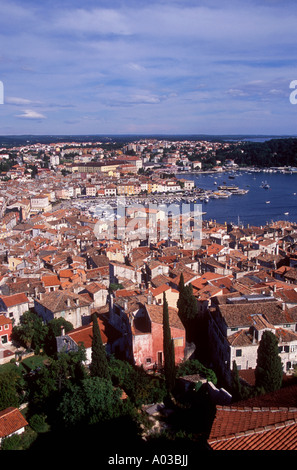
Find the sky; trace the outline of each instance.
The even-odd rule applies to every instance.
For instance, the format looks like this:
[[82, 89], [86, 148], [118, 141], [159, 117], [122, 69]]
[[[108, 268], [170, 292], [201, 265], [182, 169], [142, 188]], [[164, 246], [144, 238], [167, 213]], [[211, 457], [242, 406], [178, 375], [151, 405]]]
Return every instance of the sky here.
[[293, 0], [226, 0], [162, 0], [158, 1], [136, 0], [41, 0], [0, 0], [0, 82], [3, 86], [3, 101], [0, 105], [0, 135], [45, 134], [55, 135], [100, 134], [130, 134], [134, 135], [169, 134], [217, 134], [297, 135], [297, 105], [290, 102], [290, 83], [297, 78], [297, 2]]

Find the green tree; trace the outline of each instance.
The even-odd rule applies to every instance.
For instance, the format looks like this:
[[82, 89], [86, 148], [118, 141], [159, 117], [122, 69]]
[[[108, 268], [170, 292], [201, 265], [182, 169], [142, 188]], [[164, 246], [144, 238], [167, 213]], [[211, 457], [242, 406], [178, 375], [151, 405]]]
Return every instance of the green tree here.
[[14, 327], [12, 331], [12, 336], [14, 340], [22, 345], [27, 348], [39, 349], [39, 348], [43, 347], [45, 338], [47, 333], [47, 326], [43, 324], [42, 319], [34, 312], [30, 311], [26, 311], [20, 318], [20, 324]]
[[54, 356], [57, 352], [56, 337], [61, 335], [61, 329], [64, 328], [66, 334], [73, 329], [72, 323], [68, 321], [61, 317], [51, 320], [47, 325], [47, 334], [46, 334], [44, 347], [46, 354], [50, 356]]
[[88, 377], [79, 384], [70, 385], [68, 389], [64, 394], [58, 409], [65, 425], [70, 427], [82, 424], [94, 424], [99, 422], [106, 421], [121, 415], [122, 408], [121, 391], [113, 386], [110, 380], [98, 377]]
[[19, 375], [16, 372], [10, 371], [0, 373], [0, 410], [13, 406], [13, 407], [17, 407], [21, 404], [20, 395], [20, 389], [19, 385], [20, 379]]
[[168, 304], [165, 293], [164, 291], [163, 296], [163, 341], [164, 363], [164, 371], [166, 387], [169, 396], [174, 388], [175, 382], [175, 376], [176, 372], [175, 367], [175, 358], [174, 345], [171, 336], [169, 317]]
[[198, 312], [198, 306], [197, 301], [193, 293], [193, 289], [191, 284], [186, 285], [185, 287], [183, 274], [182, 272], [180, 276], [179, 287], [179, 297], [177, 305], [178, 311], [179, 316], [185, 327], [189, 324], [190, 321], [196, 319]]
[[30, 391], [29, 398], [30, 406], [33, 413], [44, 413], [49, 416], [54, 414], [63, 392], [70, 383], [80, 383], [80, 381], [87, 377], [87, 373], [84, 370], [82, 363], [86, 358], [85, 351], [82, 347], [78, 351], [60, 354], [58, 359], [51, 359], [49, 364], [43, 365], [38, 373], [35, 375], [28, 377], [28, 386]]
[[255, 383], [256, 387], [264, 389], [266, 393], [275, 391], [281, 388], [283, 375], [282, 363], [278, 351], [278, 341], [276, 336], [272, 332], [268, 330], [264, 332], [260, 341], [257, 353], [257, 363], [255, 371]]
[[202, 364], [199, 360], [195, 359], [188, 359], [179, 365], [177, 369], [177, 376], [179, 377], [188, 375], [201, 374], [201, 375], [206, 377], [208, 381], [213, 383], [215, 386], [217, 383], [217, 378], [215, 373], [213, 370], [209, 369]]
[[96, 377], [94, 376], [103, 378], [110, 379], [110, 376], [106, 354], [103, 343], [98, 323], [97, 315], [93, 313], [92, 318], [93, 325], [92, 330], [92, 359], [90, 367], [91, 376]]

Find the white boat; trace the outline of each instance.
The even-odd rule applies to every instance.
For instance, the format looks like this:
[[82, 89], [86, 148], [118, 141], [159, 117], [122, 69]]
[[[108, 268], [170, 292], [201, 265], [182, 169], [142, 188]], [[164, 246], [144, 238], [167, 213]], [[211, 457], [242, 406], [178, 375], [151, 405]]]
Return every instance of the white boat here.
[[284, 215], [289, 215], [289, 212], [285, 212]]
[[266, 204], [269, 204], [270, 202], [271, 201], [266, 201]]
[[265, 189], [269, 189], [270, 187], [270, 185], [265, 181], [263, 181], [261, 187]]

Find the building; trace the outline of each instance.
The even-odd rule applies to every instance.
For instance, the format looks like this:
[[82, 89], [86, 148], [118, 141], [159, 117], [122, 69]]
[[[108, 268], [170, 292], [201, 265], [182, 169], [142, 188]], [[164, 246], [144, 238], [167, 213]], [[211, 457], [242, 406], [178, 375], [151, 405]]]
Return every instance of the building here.
[[[56, 339], [57, 343], [57, 352], [64, 352], [77, 351], [80, 345], [84, 345], [86, 356], [86, 365], [91, 364], [92, 357], [93, 321], [90, 324], [82, 326], [71, 331], [66, 334], [63, 330], [60, 337], [59, 335]], [[103, 315], [98, 315], [98, 324], [103, 345], [107, 354], [111, 354], [116, 352], [118, 348], [118, 344], [121, 340], [121, 334], [107, 322]]]
[[0, 310], [8, 319], [12, 320], [15, 326], [19, 324], [21, 316], [27, 311], [29, 310], [29, 300], [27, 296], [23, 293], [18, 293], [20, 294], [15, 294], [7, 296], [0, 297]]
[[[140, 309], [133, 320], [132, 327], [132, 350], [134, 362], [138, 366], [142, 366], [146, 370], [158, 368], [162, 368], [164, 364], [163, 337], [163, 305], [144, 304], [144, 308]], [[181, 363], [185, 358], [186, 344], [185, 329], [178, 315], [178, 310], [172, 307], [168, 307], [170, 329], [174, 347], [176, 364]]]
[[28, 423], [22, 414], [16, 407], [10, 407], [0, 411], [0, 446], [3, 439], [10, 437], [15, 434], [22, 434], [25, 430]]
[[219, 296], [212, 298], [212, 304], [209, 310], [209, 343], [212, 347], [211, 356], [215, 370], [219, 370], [228, 382], [231, 378], [231, 373], [234, 360], [238, 370], [256, 369], [257, 361], [257, 351], [264, 331], [270, 331], [278, 337], [279, 351], [284, 371], [290, 373], [297, 362], [297, 307], [288, 309], [284, 303], [278, 301], [272, 296], [268, 296], [264, 294], [242, 295], [236, 293]]
[[83, 296], [60, 290], [57, 290], [52, 292], [43, 294], [40, 299], [34, 299], [34, 309], [38, 315], [40, 315], [46, 323], [54, 319], [62, 317], [73, 325], [74, 329], [90, 322], [92, 300], [86, 300]]
[[11, 337], [12, 329], [12, 321], [10, 318], [6, 318], [5, 315], [0, 315], [0, 344], [4, 344], [10, 341]]

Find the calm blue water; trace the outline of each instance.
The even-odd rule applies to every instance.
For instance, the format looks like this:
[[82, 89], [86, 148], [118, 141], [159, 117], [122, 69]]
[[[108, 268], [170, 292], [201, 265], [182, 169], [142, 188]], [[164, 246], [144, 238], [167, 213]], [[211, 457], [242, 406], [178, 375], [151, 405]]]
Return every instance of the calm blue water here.
[[[242, 189], [247, 189], [250, 191], [245, 195], [233, 195], [226, 199], [210, 199], [208, 203], [202, 203], [203, 211], [207, 213], [203, 216], [203, 220], [215, 220], [220, 223], [229, 222], [237, 223], [239, 219], [245, 226], [250, 225], [260, 226], [272, 221], [282, 220], [297, 221], [297, 173], [293, 174], [271, 173], [262, 172], [249, 174], [248, 172], [240, 172], [240, 175], [232, 179], [228, 178], [229, 173], [224, 173], [220, 175], [207, 174], [201, 175], [194, 174], [178, 175], [178, 178], [182, 178], [194, 180], [197, 187], [214, 190], [218, 186], [224, 182], [228, 185], [235, 185]], [[260, 186], [264, 180], [270, 185], [270, 189], [264, 189]], [[284, 212], [290, 212], [286, 216]], [[265, 201], [270, 201], [269, 205]], [[216, 180], [217, 185], [213, 184]]]

